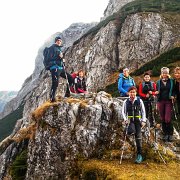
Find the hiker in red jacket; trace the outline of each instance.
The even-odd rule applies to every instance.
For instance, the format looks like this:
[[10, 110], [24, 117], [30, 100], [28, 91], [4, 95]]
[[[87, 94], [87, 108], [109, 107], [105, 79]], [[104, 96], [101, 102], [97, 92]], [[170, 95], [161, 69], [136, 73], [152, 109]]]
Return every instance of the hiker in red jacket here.
[[146, 117], [149, 121], [150, 123], [150, 127], [154, 127], [155, 123], [155, 119], [153, 115], [153, 110], [152, 103], [154, 100], [155, 95], [157, 94], [156, 89], [156, 85], [155, 83], [151, 81], [151, 78], [149, 73], [145, 73], [144, 76], [144, 80], [139, 86], [139, 95], [143, 101], [145, 106], [146, 113]]

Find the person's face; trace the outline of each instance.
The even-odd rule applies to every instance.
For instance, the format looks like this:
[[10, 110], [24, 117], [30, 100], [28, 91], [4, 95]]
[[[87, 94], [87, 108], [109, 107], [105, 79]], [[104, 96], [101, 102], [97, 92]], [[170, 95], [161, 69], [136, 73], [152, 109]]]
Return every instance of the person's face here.
[[79, 77], [83, 77], [84, 75], [83, 71], [80, 71], [79, 73]]
[[137, 93], [136, 90], [132, 90], [130, 91], [129, 92], [129, 97], [133, 99], [135, 98]]
[[61, 46], [62, 42], [61, 38], [60, 40], [59, 38], [56, 42], [57, 45], [60, 46]]
[[127, 70], [123, 70], [123, 74], [126, 78], [127, 77], [129, 76], [129, 71]]
[[144, 78], [144, 79], [145, 82], [149, 82], [150, 80], [150, 76], [149, 75], [145, 75]]
[[165, 79], [169, 77], [169, 73], [166, 72], [162, 72], [161, 75], [163, 79]]
[[175, 70], [174, 75], [175, 79], [180, 79], [180, 70], [176, 71]]

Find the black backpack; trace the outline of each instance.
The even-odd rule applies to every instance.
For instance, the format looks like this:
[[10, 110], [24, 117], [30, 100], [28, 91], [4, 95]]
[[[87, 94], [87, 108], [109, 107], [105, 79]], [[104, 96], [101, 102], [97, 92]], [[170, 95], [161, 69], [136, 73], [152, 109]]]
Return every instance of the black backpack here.
[[50, 51], [50, 47], [45, 47], [44, 51], [43, 49], [43, 54], [44, 58], [43, 63], [44, 65], [46, 70], [50, 70], [50, 64], [51, 58]]

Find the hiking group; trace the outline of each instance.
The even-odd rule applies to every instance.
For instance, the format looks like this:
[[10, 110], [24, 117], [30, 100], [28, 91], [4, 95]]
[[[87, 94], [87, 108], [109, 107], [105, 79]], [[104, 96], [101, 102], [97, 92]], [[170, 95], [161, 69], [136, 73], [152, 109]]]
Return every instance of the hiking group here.
[[52, 81], [52, 83], [50, 93], [50, 100], [51, 102], [55, 102], [56, 101], [55, 97], [57, 89], [59, 82], [59, 77], [61, 77], [65, 79], [67, 79], [67, 87], [65, 95], [65, 97], [69, 97], [71, 92], [78, 93], [86, 93], [85, 73], [84, 72], [83, 70], [79, 70], [78, 72], [74, 72], [73, 74], [70, 74], [66, 71], [65, 66], [65, 59], [63, 58], [62, 47], [62, 40], [59, 36], [55, 38], [55, 43], [51, 46], [49, 48], [45, 48], [43, 52], [44, 57], [44, 61], [43, 62], [46, 69], [46, 70], [50, 70]]
[[[141, 163], [143, 159], [142, 154], [142, 137], [141, 130], [145, 125], [148, 119], [151, 128], [155, 127], [156, 124], [154, 116], [154, 110], [156, 106], [158, 110], [162, 124], [163, 136], [164, 134], [163, 141], [173, 141], [173, 133], [172, 114], [173, 110], [176, 117], [180, 115], [180, 67], [176, 67], [174, 71], [174, 79], [171, 78], [169, 74], [169, 68], [163, 67], [161, 71], [160, 79], [155, 83], [151, 81], [150, 73], [144, 73], [144, 81], [139, 84], [139, 91], [137, 91], [136, 85], [134, 80], [129, 74], [129, 69], [127, 68], [123, 69], [123, 73], [120, 73], [118, 83], [118, 89], [120, 93], [120, 96], [125, 98], [122, 109], [122, 113], [124, 121], [126, 125], [126, 134], [135, 136], [136, 145], [137, 149], [137, 154], [136, 163]], [[50, 71], [52, 80], [52, 83], [50, 93], [50, 102], [56, 102], [55, 96], [59, 82], [59, 76], [67, 80], [67, 87], [65, 97], [69, 97], [71, 92], [74, 93], [87, 93], [86, 88], [85, 73], [82, 69], [72, 74], [68, 73], [65, 68], [65, 60], [63, 59], [62, 46], [62, 41], [61, 37], [56, 37], [53, 45], [48, 48], [45, 48], [43, 53], [44, 57], [44, 61], [43, 62], [46, 69]], [[175, 112], [175, 102], [178, 107], [178, 113]], [[157, 99], [157, 104], [155, 100], [155, 99]], [[139, 93], [139, 96], [136, 94]]]
[[[169, 68], [163, 67], [161, 71], [160, 79], [156, 83], [151, 81], [150, 73], [145, 73], [143, 82], [139, 84], [139, 96], [137, 96], [137, 89], [135, 83], [133, 79], [129, 74], [129, 69], [125, 68], [121, 74], [120, 72], [118, 83], [118, 89], [120, 93], [120, 96], [125, 98], [122, 109], [122, 113], [124, 121], [126, 125], [126, 135], [135, 135], [136, 144], [137, 150], [137, 157], [135, 161], [137, 163], [141, 163], [143, 159], [142, 154], [142, 137], [141, 130], [145, 125], [147, 120], [152, 128], [154, 128], [156, 124], [154, 114], [154, 109], [157, 105], [162, 126], [163, 136], [163, 140], [166, 142], [171, 142], [173, 139], [173, 129], [174, 131], [172, 120], [172, 112], [176, 118], [180, 119], [180, 67], [176, 67], [174, 70], [174, 79], [170, 77], [169, 72]], [[178, 111], [176, 113], [175, 103], [178, 107]], [[157, 98], [157, 103], [155, 102]]]

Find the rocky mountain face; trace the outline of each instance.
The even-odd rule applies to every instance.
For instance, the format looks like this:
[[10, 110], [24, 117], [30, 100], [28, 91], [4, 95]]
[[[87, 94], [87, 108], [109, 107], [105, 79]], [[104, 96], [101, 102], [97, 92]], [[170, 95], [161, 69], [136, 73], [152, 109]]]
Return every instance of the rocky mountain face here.
[[[81, 98], [83, 99], [70, 98], [66, 99], [61, 97], [57, 103], [49, 103], [47, 102], [37, 108], [29, 119], [29, 123], [18, 131], [18, 129], [8, 138], [0, 144], [0, 151], [3, 152], [0, 158], [1, 162], [0, 167], [0, 178], [5, 177], [10, 177], [10, 175], [5, 171], [10, 168], [9, 165], [13, 160], [16, 153], [25, 147], [24, 139], [29, 139], [28, 148], [26, 180], [45, 179], [74, 179], [75, 176], [83, 179], [78, 162], [83, 159], [85, 160], [93, 157], [104, 158], [105, 152], [117, 149], [119, 153], [119, 148], [123, 143], [123, 133], [124, 129], [121, 111], [122, 111], [122, 106], [123, 100], [117, 98], [113, 98], [108, 94], [102, 91], [97, 94], [91, 94], [91, 97]], [[133, 147], [134, 142], [132, 137], [127, 140], [124, 156], [124, 159], [128, 159], [133, 156], [134, 152]], [[175, 147], [172, 145], [167, 146], [160, 150], [161, 153], [166, 153], [166, 156], [172, 158], [177, 158], [178, 154], [173, 151]], [[148, 132], [146, 128], [143, 134], [143, 146], [147, 146], [152, 149], [153, 154], [151, 158], [158, 158], [152, 147], [153, 140], [147, 142]], [[22, 121], [18, 121], [18, 126], [22, 126]], [[177, 132], [175, 136], [178, 140], [179, 136]], [[159, 133], [157, 135], [159, 138]]]
[[29, 98], [26, 98], [31, 91], [39, 85], [39, 78], [40, 74], [44, 67], [43, 64], [43, 51], [45, 47], [48, 47], [54, 43], [54, 38], [57, 36], [61, 36], [63, 40], [64, 51], [66, 49], [73, 44], [74, 41], [78, 39], [85, 33], [90, 29], [98, 23], [93, 22], [95, 23], [87, 23], [89, 24], [83, 23], [75, 23], [71, 25], [61, 33], [60, 32], [56, 33], [47, 39], [46, 41], [39, 50], [37, 56], [35, 60], [35, 68], [32, 75], [26, 79], [22, 86], [22, 87], [18, 93], [16, 98], [15, 98], [7, 104], [3, 112], [1, 113], [0, 114], [0, 119], [2, 118], [14, 110], [17, 109], [22, 102], [27, 100]]
[[0, 91], [0, 113], [3, 111], [4, 107], [8, 101], [9, 102], [11, 99], [15, 98], [18, 92], [14, 91]]
[[130, 2], [135, 1], [133, 0], [109, 0], [108, 6], [107, 7], [104, 12], [104, 17], [100, 19], [103, 20], [109, 16], [116, 12], [125, 5]]
[[[44, 70], [42, 64], [42, 51], [44, 47], [50, 45], [56, 35], [61, 35], [68, 44], [70, 40], [66, 40], [65, 36], [68, 37], [74, 36], [68, 31], [63, 35], [59, 33], [53, 35], [40, 49], [36, 61], [36, 66], [32, 75], [24, 83], [22, 88], [19, 92], [17, 98], [13, 99], [7, 106], [1, 117], [19, 106], [23, 100], [25, 104], [23, 114], [23, 118], [19, 120], [13, 133], [3, 141], [0, 145], [0, 178], [8, 175], [9, 166], [17, 154], [19, 149], [23, 148], [23, 139], [30, 139], [28, 147], [28, 167], [26, 177], [28, 179], [36, 179], [37, 177], [53, 179], [64, 178], [69, 178], [71, 171], [76, 165], [76, 159], [79, 155], [85, 158], [91, 157], [95, 154], [101, 155], [101, 151], [107, 148], [115, 148], [116, 144], [114, 141], [122, 136], [121, 112], [122, 101], [117, 99], [113, 99], [105, 93], [96, 94], [97, 90], [102, 88], [109, 84], [109, 77], [120, 68], [125, 66], [131, 69], [135, 69], [139, 66], [149, 61], [153, 58], [179, 44], [180, 40], [180, 25], [178, 21], [179, 15], [174, 13], [170, 14], [162, 13], [142, 12], [128, 15], [120, 27], [116, 20], [109, 21], [106, 25], [102, 26], [97, 30], [93, 29], [88, 33], [80, 38], [81, 34], [81, 30], [76, 29], [79, 34], [77, 42], [71, 43], [70, 47], [65, 47], [66, 51], [65, 53], [66, 65], [68, 72], [76, 71], [83, 68], [86, 72], [87, 87], [89, 92], [95, 93], [95, 96], [88, 100], [82, 102], [78, 100], [63, 99], [64, 92], [66, 88], [66, 81], [61, 79], [57, 94], [61, 98], [58, 103], [48, 105], [44, 105], [46, 110], [36, 109], [48, 100], [51, 82], [50, 73]], [[119, 127], [121, 134], [118, 134]], [[121, 145], [117, 144], [118, 148]]]

